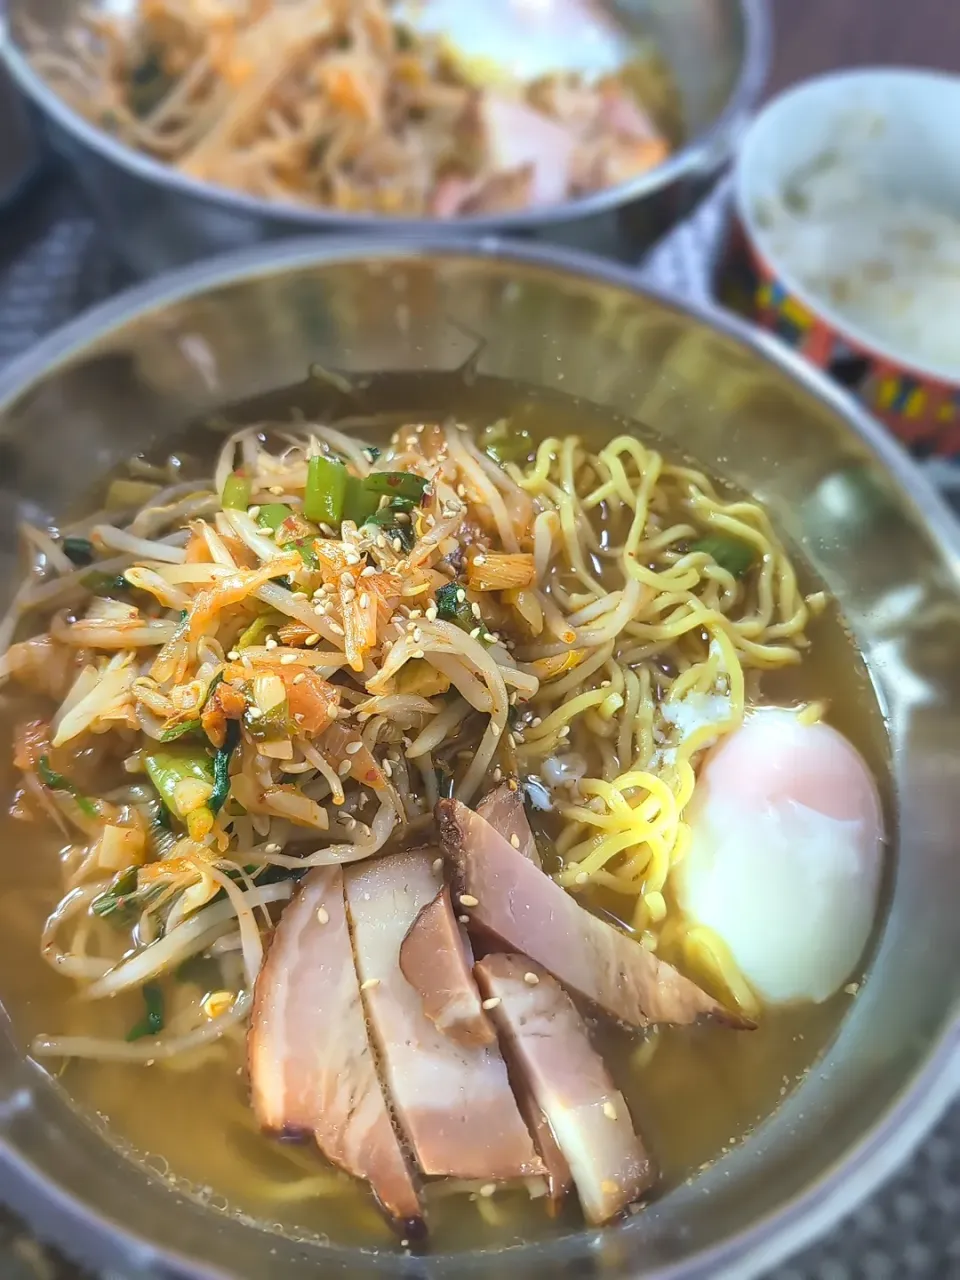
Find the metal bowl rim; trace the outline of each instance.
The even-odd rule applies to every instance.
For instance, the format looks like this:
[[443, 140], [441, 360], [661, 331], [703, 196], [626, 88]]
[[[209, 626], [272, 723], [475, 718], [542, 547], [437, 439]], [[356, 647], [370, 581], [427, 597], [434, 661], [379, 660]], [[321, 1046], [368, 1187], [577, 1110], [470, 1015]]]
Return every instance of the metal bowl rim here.
[[744, 51], [738, 74], [726, 106], [705, 132], [689, 141], [662, 164], [631, 181], [568, 202], [503, 215], [487, 214], [451, 219], [382, 216], [373, 214], [343, 214], [326, 208], [260, 198], [193, 178], [124, 144], [74, 111], [33, 68], [12, 35], [8, 17], [0, 8], [0, 58], [23, 93], [49, 118], [79, 143], [129, 174], [179, 193], [229, 210], [272, 219], [304, 229], [309, 228], [394, 233], [413, 230], [422, 234], [456, 234], [459, 229], [474, 233], [507, 229], [519, 231], [591, 217], [643, 199], [677, 182], [709, 174], [719, 167], [734, 139], [743, 132], [766, 80], [772, 52], [772, 27], [766, 0], [735, 0], [743, 23]]
[[[0, 421], [17, 399], [89, 345], [141, 317], [214, 290], [277, 273], [339, 263], [422, 258], [461, 259], [552, 269], [560, 276], [587, 279], [648, 298], [742, 344], [833, 411], [879, 460], [918, 512], [960, 582], [960, 529], [944, 499], [881, 425], [817, 368], [764, 332], [708, 301], [675, 298], [667, 291], [641, 283], [634, 272], [594, 256], [554, 246], [530, 246], [493, 236], [472, 239], [412, 237], [325, 236], [305, 237], [247, 249], [178, 270], [133, 287], [81, 314], [9, 364], [0, 375]], [[919, 1144], [960, 1091], [960, 1006], [945, 1016], [942, 1033], [896, 1101], [839, 1160], [790, 1201], [736, 1235], [691, 1258], [655, 1272], [656, 1280], [748, 1280], [809, 1244], [875, 1190]], [[223, 1270], [187, 1258], [173, 1248], [155, 1246], [50, 1181], [0, 1135], [0, 1191], [42, 1234], [91, 1263], [120, 1247], [141, 1269], [155, 1264], [183, 1280], [231, 1280]], [[597, 1233], [581, 1232], [550, 1243], [515, 1247], [497, 1254], [504, 1260], [530, 1251], [546, 1263], [589, 1248]], [[455, 1260], [465, 1274], [482, 1253], [433, 1256], [437, 1265]], [[395, 1267], [395, 1255], [366, 1256], [385, 1277]], [[332, 1248], [331, 1259], [350, 1259], [355, 1250]]]

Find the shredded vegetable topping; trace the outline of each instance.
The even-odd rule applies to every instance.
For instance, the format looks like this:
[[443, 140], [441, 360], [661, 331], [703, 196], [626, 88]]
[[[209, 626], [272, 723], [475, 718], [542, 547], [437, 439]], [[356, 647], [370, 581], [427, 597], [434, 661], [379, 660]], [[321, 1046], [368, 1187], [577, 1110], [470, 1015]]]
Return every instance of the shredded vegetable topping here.
[[[644, 60], [594, 82], [565, 71], [522, 84], [509, 74], [479, 70], [442, 39], [419, 35], [383, 0], [178, 0], [145, 0], [120, 16], [87, 6], [58, 41], [25, 22], [33, 63], [73, 108], [130, 145], [195, 177], [261, 197], [323, 205], [345, 212], [447, 216], [508, 211], [552, 203], [627, 181], [664, 161], [670, 148], [642, 102], [645, 82], [652, 74]], [[244, 494], [233, 484], [224, 494], [225, 507], [238, 507]], [[663, 72], [652, 75], [654, 91]]]
[[[25, 529], [34, 567], [2, 626], [5, 645], [24, 621], [47, 628], [6, 648], [0, 672], [49, 699], [50, 717], [20, 725], [14, 754], [23, 779], [16, 814], [57, 823], [67, 839], [65, 896], [49, 921], [42, 945], [48, 963], [78, 982], [87, 1001], [142, 988], [146, 1007], [123, 1042], [75, 1037], [39, 1040], [34, 1051], [146, 1061], [196, 1048], [243, 1023], [262, 958], [262, 939], [297, 875], [312, 866], [354, 862], [428, 833], [439, 797], [474, 802], [503, 777], [518, 778], [556, 837], [545, 867], [572, 893], [602, 894], [649, 948], [677, 938], [743, 1004], [750, 996], [723, 947], [703, 928], [684, 934], [666, 889], [690, 835], [684, 820], [699, 752], [744, 719], [745, 673], [798, 662], [810, 608], [761, 507], [722, 497], [705, 477], [623, 434], [595, 454], [574, 437], [522, 442], [513, 460], [503, 461], [504, 425], [475, 437], [456, 422], [401, 427], [383, 450], [320, 425], [248, 427], [228, 436], [210, 481], [177, 481], [108, 523], [130, 480], [113, 481], [107, 513], [67, 533]], [[222, 957], [220, 985], [172, 1029], [156, 984], [211, 947]]]

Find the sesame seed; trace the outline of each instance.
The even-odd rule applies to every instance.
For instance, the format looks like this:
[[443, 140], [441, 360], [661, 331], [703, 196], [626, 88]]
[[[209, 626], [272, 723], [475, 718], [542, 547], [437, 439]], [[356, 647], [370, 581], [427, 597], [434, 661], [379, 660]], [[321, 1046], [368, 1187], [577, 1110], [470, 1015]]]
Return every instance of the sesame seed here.
[[469, 923], [469, 916], [465, 914], [461, 914], [458, 918], [458, 922], [465, 925]]
[[569, 725], [565, 725], [559, 730], [558, 737], [562, 739], [570, 736], [571, 729]]
[[476, 565], [484, 565], [486, 558], [482, 553], [475, 556], [473, 562]]
[[532, 719], [530, 723], [533, 728], [539, 727], [542, 723], [542, 717], [537, 716]]
[[465, 486], [461, 483], [456, 486], [456, 492], [459, 497], [464, 498], [466, 494]]
[[479, 901], [475, 896], [468, 894], [462, 894], [459, 898], [460, 905], [467, 908], [475, 907], [479, 905]]
[[351, 756], [357, 754], [362, 749], [363, 745], [362, 741], [356, 741], [347, 744], [345, 748], [346, 754]]
[[346, 604], [351, 604], [355, 599], [356, 593], [353, 587], [349, 588], [345, 588], [342, 595], [343, 602]]
[[374, 988], [380, 984], [380, 979], [375, 977], [364, 980], [360, 985], [360, 990], [365, 991]]
[[488, 632], [484, 634], [483, 639], [489, 644], [493, 644], [499, 642], [499, 634], [494, 632]]
[[281, 844], [274, 842], [270, 842], [265, 845], [265, 852], [271, 854], [277, 854], [281, 852]]
[[325, 907], [322, 904], [317, 910], [316, 915], [317, 919], [322, 926], [329, 922], [329, 913]]
[[370, 565], [361, 570], [360, 577], [369, 577], [374, 576], [377, 572], [376, 566]]
[[422, 631], [420, 627], [415, 625], [412, 630], [412, 637], [415, 643], [419, 643], [422, 638]]
[[231, 650], [227, 656], [230, 661], [237, 661], [240, 659], [240, 655], [239, 651], [235, 650]]
[[367, 592], [363, 592], [359, 598], [359, 606], [361, 609], [365, 609], [369, 606], [370, 598]]
[[502, 731], [501, 726], [494, 721], [491, 720], [490, 725], [490, 730], [495, 737], [499, 737]]
[[459, 588], [456, 593], [457, 602], [461, 604], [465, 602], [466, 598], [466, 594], [464, 588]]
[[265, 648], [268, 650], [275, 650], [278, 646], [278, 642], [274, 637], [270, 636], [265, 641]]
[[332, 526], [326, 523], [320, 523], [319, 527], [322, 534], [326, 537], [331, 538], [335, 536], [335, 531]]
[[510, 837], [510, 843], [515, 849], [519, 849], [521, 844], [519, 836], [514, 832]]
[[352, 764], [349, 759], [345, 759], [339, 764], [337, 772], [340, 777], [345, 777], [352, 771]]
[[321, 602], [314, 606], [314, 613], [318, 616], [322, 617], [326, 615], [327, 611], [327, 606], [325, 602]]
[[527, 985], [533, 986], [538, 985], [540, 980], [537, 974], [531, 971], [529, 971], [524, 974], [524, 980]]
[[402, 541], [399, 537], [395, 537], [392, 541], [392, 545], [393, 549], [396, 553], [401, 553], [403, 550], [403, 545]]
[[312, 633], [306, 637], [304, 642], [307, 647], [311, 647], [316, 646], [319, 642], [321, 636], [317, 633]]
[[306, 672], [301, 672], [295, 676], [292, 683], [295, 685], [299, 685], [305, 680], [306, 676]]
[[428, 621], [435, 621], [438, 615], [436, 605], [432, 604], [425, 610], [425, 616]]
[[409, 608], [407, 612], [410, 619], [419, 619], [422, 615], [422, 610], [418, 608]]
[[360, 563], [362, 558], [356, 551], [350, 550], [346, 554], [346, 560], [347, 564], [354, 566]]
[[376, 541], [377, 548], [385, 549], [388, 547], [388, 542], [385, 535], [381, 533], [377, 536]]
[[488, 1198], [493, 1196], [496, 1190], [496, 1184], [492, 1183], [486, 1183], [479, 1190], [479, 1194], [481, 1197]]
[[491, 997], [482, 1001], [482, 1008], [485, 1010], [491, 1010], [499, 1006], [502, 1002], [500, 997]]
[[294, 653], [288, 653], [290, 654], [285, 654], [280, 657], [280, 661], [281, 665], [290, 665], [296, 663], [298, 660], [298, 655]]
[[512, 792], [516, 792], [518, 789], [518, 784], [515, 778], [511, 778], [508, 782], [508, 789]]
[[411, 656], [416, 659], [423, 659], [425, 656], [425, 652], [422, 648], [418, 648], [413, 650]]
[[330, 629], [335, 635], [344, 636], [344, 630], [342, 626], [334, 620], [331, 620], [327, 623]]
[[247, 708], [246, 714], [251, 719], [257, 719], [261, 717], [262, 713], [259, 707], [251, 706]]
[[586, 885], [589, 881], [589, 875], [583, 871], [579, 871], [575, 877], [575, 883], [579, 885]]
[[474, 627], [469, 633], [470, 638], [476, 639], [480, 636], [481, 632], [480, 627]]
[[261, 509], [259, 505], [254, 505], [248, 508], [247, 513], [252, 519], [256, 519], [259, 515]]
[[471, 611], [473, 615], [476, 619], [481, 620], [482, 616], [479, 604], [475, 603], [471, 603]]
[[391, 778], [393, 773], [392, 765], [389, 759], [385, 758], [382, 762], [382, 770], [386, 777]]
[[275, 496], [281, 496], [284, 491], [282, 486], [274, 485], [269, 487], [268, 492]]
[[432, 862], [432, 869], [434, 873], [438, 874], [442, 871], [443, 865], [443, 859], [439, 857]]

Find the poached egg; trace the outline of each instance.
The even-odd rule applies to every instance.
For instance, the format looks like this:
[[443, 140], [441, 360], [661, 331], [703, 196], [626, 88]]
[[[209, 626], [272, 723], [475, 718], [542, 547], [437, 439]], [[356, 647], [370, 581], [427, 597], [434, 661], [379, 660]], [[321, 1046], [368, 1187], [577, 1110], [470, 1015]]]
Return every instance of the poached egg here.
[[840, 732], [823, 722], [805, 723], [794, 710], [769, 708], [758, 710], [716, 747], [704, 764], [688, 814], [692, 837], [688, 855], [677, 869], [675, 883], [679, 904], [690, 921], [709, 927], [723, 940], [750, 986], [765, 1002], [824, 1001], [847, 981], [861, 959], [876, 916], [883, 861], [882, 811], [875, 782], [861, 755]]

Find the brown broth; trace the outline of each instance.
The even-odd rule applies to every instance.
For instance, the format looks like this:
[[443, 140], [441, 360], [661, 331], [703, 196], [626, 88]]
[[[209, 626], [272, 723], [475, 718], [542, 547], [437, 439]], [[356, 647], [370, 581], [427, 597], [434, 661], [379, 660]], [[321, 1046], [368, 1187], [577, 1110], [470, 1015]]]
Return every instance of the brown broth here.
[[[296, 1180], [329, 1171], [311, 1147], [277, 1143], [257, 1133], [247, 1100], [242, 1037], [221, 1046], [216, 1059], [189, 1071], [170, 1064], [145, 1066], [71, 1061], [55, 1077], [68, 1098], [117, 1148], [171, 1183], [220, 1210], [242, 1214], [292, 1236], [328, 1238], [336, 1243], [397, 1247], [367, 1192], [346, 1176], [333, 1197], [290, 1199]], [[736, 1033], [711, 1025], [655, 1031], [656, 1043], [598, 1023], [597, 1039], [662, 1174], [659, 1191], [664, 1194], [747, 1136], [799, 1082], [835, 1034], [852, 997], [842, 992], [825, 1003], [768, 1011], [755, 1033]], [[143, 1012], [140, 994], [81, 1006], [71, 983], [54, 973], [39, 957], [39, 937], [45, 919], [62, 894], [56, 833], [1, 817], [5, 891], [0, 901], [0, 953], [3, 975], [1, 997], [24, 1049], [34, 1034], [76, 1032], [115, 1036], [123, 1034]], [[829, 718], [864, 754], [888, 802], [886, 734], [873, 686], [835, 605], [809, 627], [811, 645], [801, 665], [765, 674], [760, 687], [764, 700], [787, 704], [826, 698]], [[522, 1194], [498, 1194], [490, 1204], [502, 1222], [491, 1226], [463, 1196], [430, 1201], [432, 1247], [442, 1250], [534, 1239], [567, 1232], [579, 1224], [575, 1207], [554, 1221]], [[485, 424], [523, 403], [526, 423], [535, 435], [575, 433], [602, 443], [628, 424], [569, 400], [534, 398], [516, 386], [482, 381], [468, 391], [468, 421]], [[384, 378], [363, 393], [362, 412], [380, 413], [381, 435], [403, 420], [465, 411], [463, 381]], [[292, 403], [311, 414], [355, 411], [346, 400], [330, 405], [330, 388], [314, 383], [229, 412], [232, 423], [286, 418]], [[9, 688], [0, 697], [0, 718], [9, 743], [13, 722], [37, 714], [36, 701]], [[209, 464], [220, 437], [197, 426], [174, 442], [174, 447]], [[17, 773], [5, 753], [0, 764], [0, 784], [9, 799]], [[815, 590], [815, 578], [799, 560], [802, 585]], [[382, 414], [383, 407], [399, 404], [405, 413]], [[365, 424], [362, 432], [375, 442], [378, 432]]]

